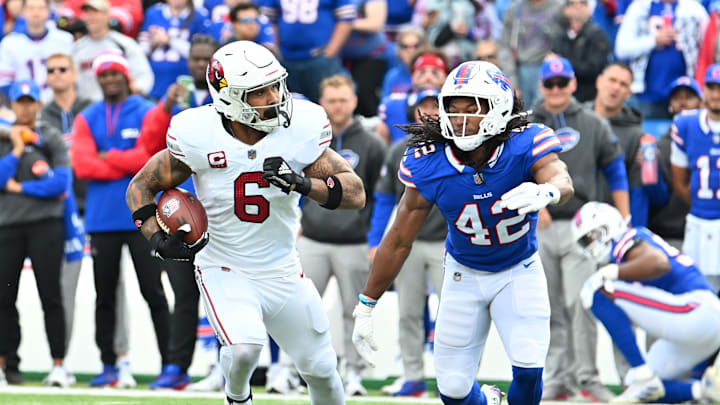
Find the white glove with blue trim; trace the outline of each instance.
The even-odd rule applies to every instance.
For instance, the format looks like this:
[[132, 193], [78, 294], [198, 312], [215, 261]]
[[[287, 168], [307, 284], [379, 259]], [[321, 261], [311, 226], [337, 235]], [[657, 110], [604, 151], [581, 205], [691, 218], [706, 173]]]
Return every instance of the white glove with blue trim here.
[[355, 321], [352, 336], [352, 340], [359, 354], [370, 366], [375, 367], [375, 363], [372, 359], [373, 353], [379, 349], [374, 338], [374, 331], [372, 315], [373, 308], [360, 302], [354, 308], [353, 314]]
[[500, 206], [511, 210], [517, 210], [519, 215], [523, 215], [532, 212], [540, 210], [550, 204], [556, 204], [560, 199], [560, 192], [557, 187], [549, 183], [538, 184], [530, 182], [525, 182], [514, 188], [502, 195]]
[[584, 308], [588, 309], [592, 306], [595, 292], [600, 288], [604, 288], [607, 292], [611, 293], [615, 290], [612, 281], [619, 279], [618, 278], [619, 269], [617, 264], [609, 264], [602, 267], [586, 280], [580, 292], [580, 296], [581, 302]]

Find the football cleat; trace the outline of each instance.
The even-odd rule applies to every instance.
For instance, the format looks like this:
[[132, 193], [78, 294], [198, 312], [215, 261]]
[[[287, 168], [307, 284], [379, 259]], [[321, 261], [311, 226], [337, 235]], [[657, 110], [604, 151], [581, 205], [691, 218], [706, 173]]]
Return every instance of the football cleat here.
[[709, 400], [716, 403], [720, 401], [720, 369], [713, 366], [707, 368], [703, 375], [701, 380], [702, 394], [702, 398]]
[[116, 386], [119, 388], [133, 388], [137, 385], [135, 380], [131, 372], [129, 359], [123, 358], [117, 361], [117, 366], [118, 382]]
[[366, 388], [362, 385], [362, 381], [360, 375], [356, 372], [350, 371], [346, 374], [345, 383], [345, 392], [346, 396], [366, 396], [367, 392]]
[[49, 374], [44, 381], [45, 385], [51, 386], [65, 388], [69, 387], [73, 382], [74, 378], [63, 366], [54, 366]]
[[497, 386], [493, 385], [489, 385], [483, 384], [481, 387], [481, 391], [486, 395], [486, 401], [487, 405], [500, 405], [503, 398], [504, 394]]
[[193, 391], [209, 392], [214, 391], [220, 391], [224, 389], [225, 382], [222, 370], [219, 364], [212, 364], [210, 371], [206, 377], [199, 381], [195, 383], [191, 384], [186, 387], [186, 390]]
[[183, 390], [190, 382], [190, 378], [187, 373], [183, 373], [178, 365], [173, 364], [169, 364], [164, 366], [160, 375], [149, 387], [151, 389], [166, 389]]
[[580, 395], [587, 400], [594, 402], [607, 402], [614, 398], [615, 396], [607, 387], [600, 382], [596, 380], [592, 380], [579, 385]]
[[391, 395], [396, 392], [400, 390], [406, 381], [404, 377], [399, 377], [391, 384], [386, 385], [381, 388], [381, 390], [384, 394]]
[[103, 372], [92, 379], [88, 384], [92, 387], [97, 387], [116, 386], [118, 383], [118, 374], [117, 370], [114, 366], [110, 365], [104, 365]]
[[400, 388], [396, 391], [392, 393], [392, 396], [421, 397], [427, 397], [427, 391], [426, 384], [424, 380], [420, 380], [418, 381], [405, 381]]
[[630, 386], [628, 386], [622, 394], [607, 401], [610, 403], [642, 403], [653, 402], [661, 398], [665, 395], [665, 389], [663, 383], [657, 375], [654, 374], [648, 378], [635, 380]]

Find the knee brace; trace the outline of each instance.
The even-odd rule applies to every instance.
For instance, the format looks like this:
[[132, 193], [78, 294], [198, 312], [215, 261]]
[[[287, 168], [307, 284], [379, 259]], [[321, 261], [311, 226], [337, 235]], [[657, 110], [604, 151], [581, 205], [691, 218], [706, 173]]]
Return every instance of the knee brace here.
[[541, 399], [543, 386], [542, 377], [543, 368], [527, 368], [512, 366], [513, 380], [508, 391], [507, 400], [509, 404], [518, 404], [535, 405], [539, 404]]
[[236, 344], [228, 346], [223, 346], [220, 351], [220, 363], [223, 370], [226, 381], [226, 393], [230, 399], [239, 400], [248, 398], [250, 394], [250, 378], [257, 365], [262, 347], [261, 345], [249, 344]]

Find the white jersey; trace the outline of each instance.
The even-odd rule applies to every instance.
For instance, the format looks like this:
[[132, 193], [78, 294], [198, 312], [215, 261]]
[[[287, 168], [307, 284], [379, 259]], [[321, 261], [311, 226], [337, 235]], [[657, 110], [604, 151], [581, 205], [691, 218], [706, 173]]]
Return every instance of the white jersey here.
[[295, 243], [299, 227], [299, 193], [286, 194], [279, 188], [262, 180], [263, 162], [268, 157], [280, 156], [298, 173], [317, 160], [330, 143], [332, 132], [326, 113], [319, 105], [303, 100], [293, 100], [293, 113], [290, 128], [278, 128], [253, 145], [248, 145], [233, 137], [223, 126], [220, 114], [210, 105], [186, 110], [173, 117], [167, 136], [167, 148], [173, 156], [191, 168], [196, 192], [208, 214], [210, 241], [196, 256], [195, 265], [202, 267], [224, 267], [242, 272], [252, 279], [286, 276], [296, 271], [298, 260]]
[[24, 33], [13, 32], [6, 36], [0, 43], [0, 87], [8, 85], [15, 81], [28, 79], [32, 79], [43, 91], [43, 102], [49, 101], [52, 97], [52, 90], [45, 87], [47, 76], [45, 62], [50, 55], [57, 53], [71, 54], [73, 43], [73, 35], [58, 29], [48, 29], [46, 35], [39, 39], [34, 40]]

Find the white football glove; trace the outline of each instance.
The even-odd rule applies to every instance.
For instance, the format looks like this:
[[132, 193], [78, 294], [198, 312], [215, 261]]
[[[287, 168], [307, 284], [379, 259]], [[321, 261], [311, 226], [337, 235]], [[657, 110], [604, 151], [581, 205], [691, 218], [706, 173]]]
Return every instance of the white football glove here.
[[560, 199], [560, 192], [557, 187], [549, 183], [538, 184], [530, 182], [525, 182], [503, 194], [501, 198], [501, 207], [513, 210], [518, 210], [518, 214], [521, 215], [540, 210], [549, 204], [556, 204]]
[[614, 287], [612, 281], [617, 280], [619, 269], [617, 264], [609, 264], [602, 267], [586, 280], [580, 292], [580, 296], [581, 302], [584, 308], [589, 309], [592, 305], [595, 293], [598, 289], [603, 288], [608, 292], [612, 293], [614, 291]]
[[372, 359], [373, 353], [379, 349], [375, 341], [372, 314], [373, 308], [364, 304], [359, 302], [354, 309], [353, 314], [355, 321], [352, 336], [352, 340], [359, 354], [371, 367], [375, 367], [375, 363]]

